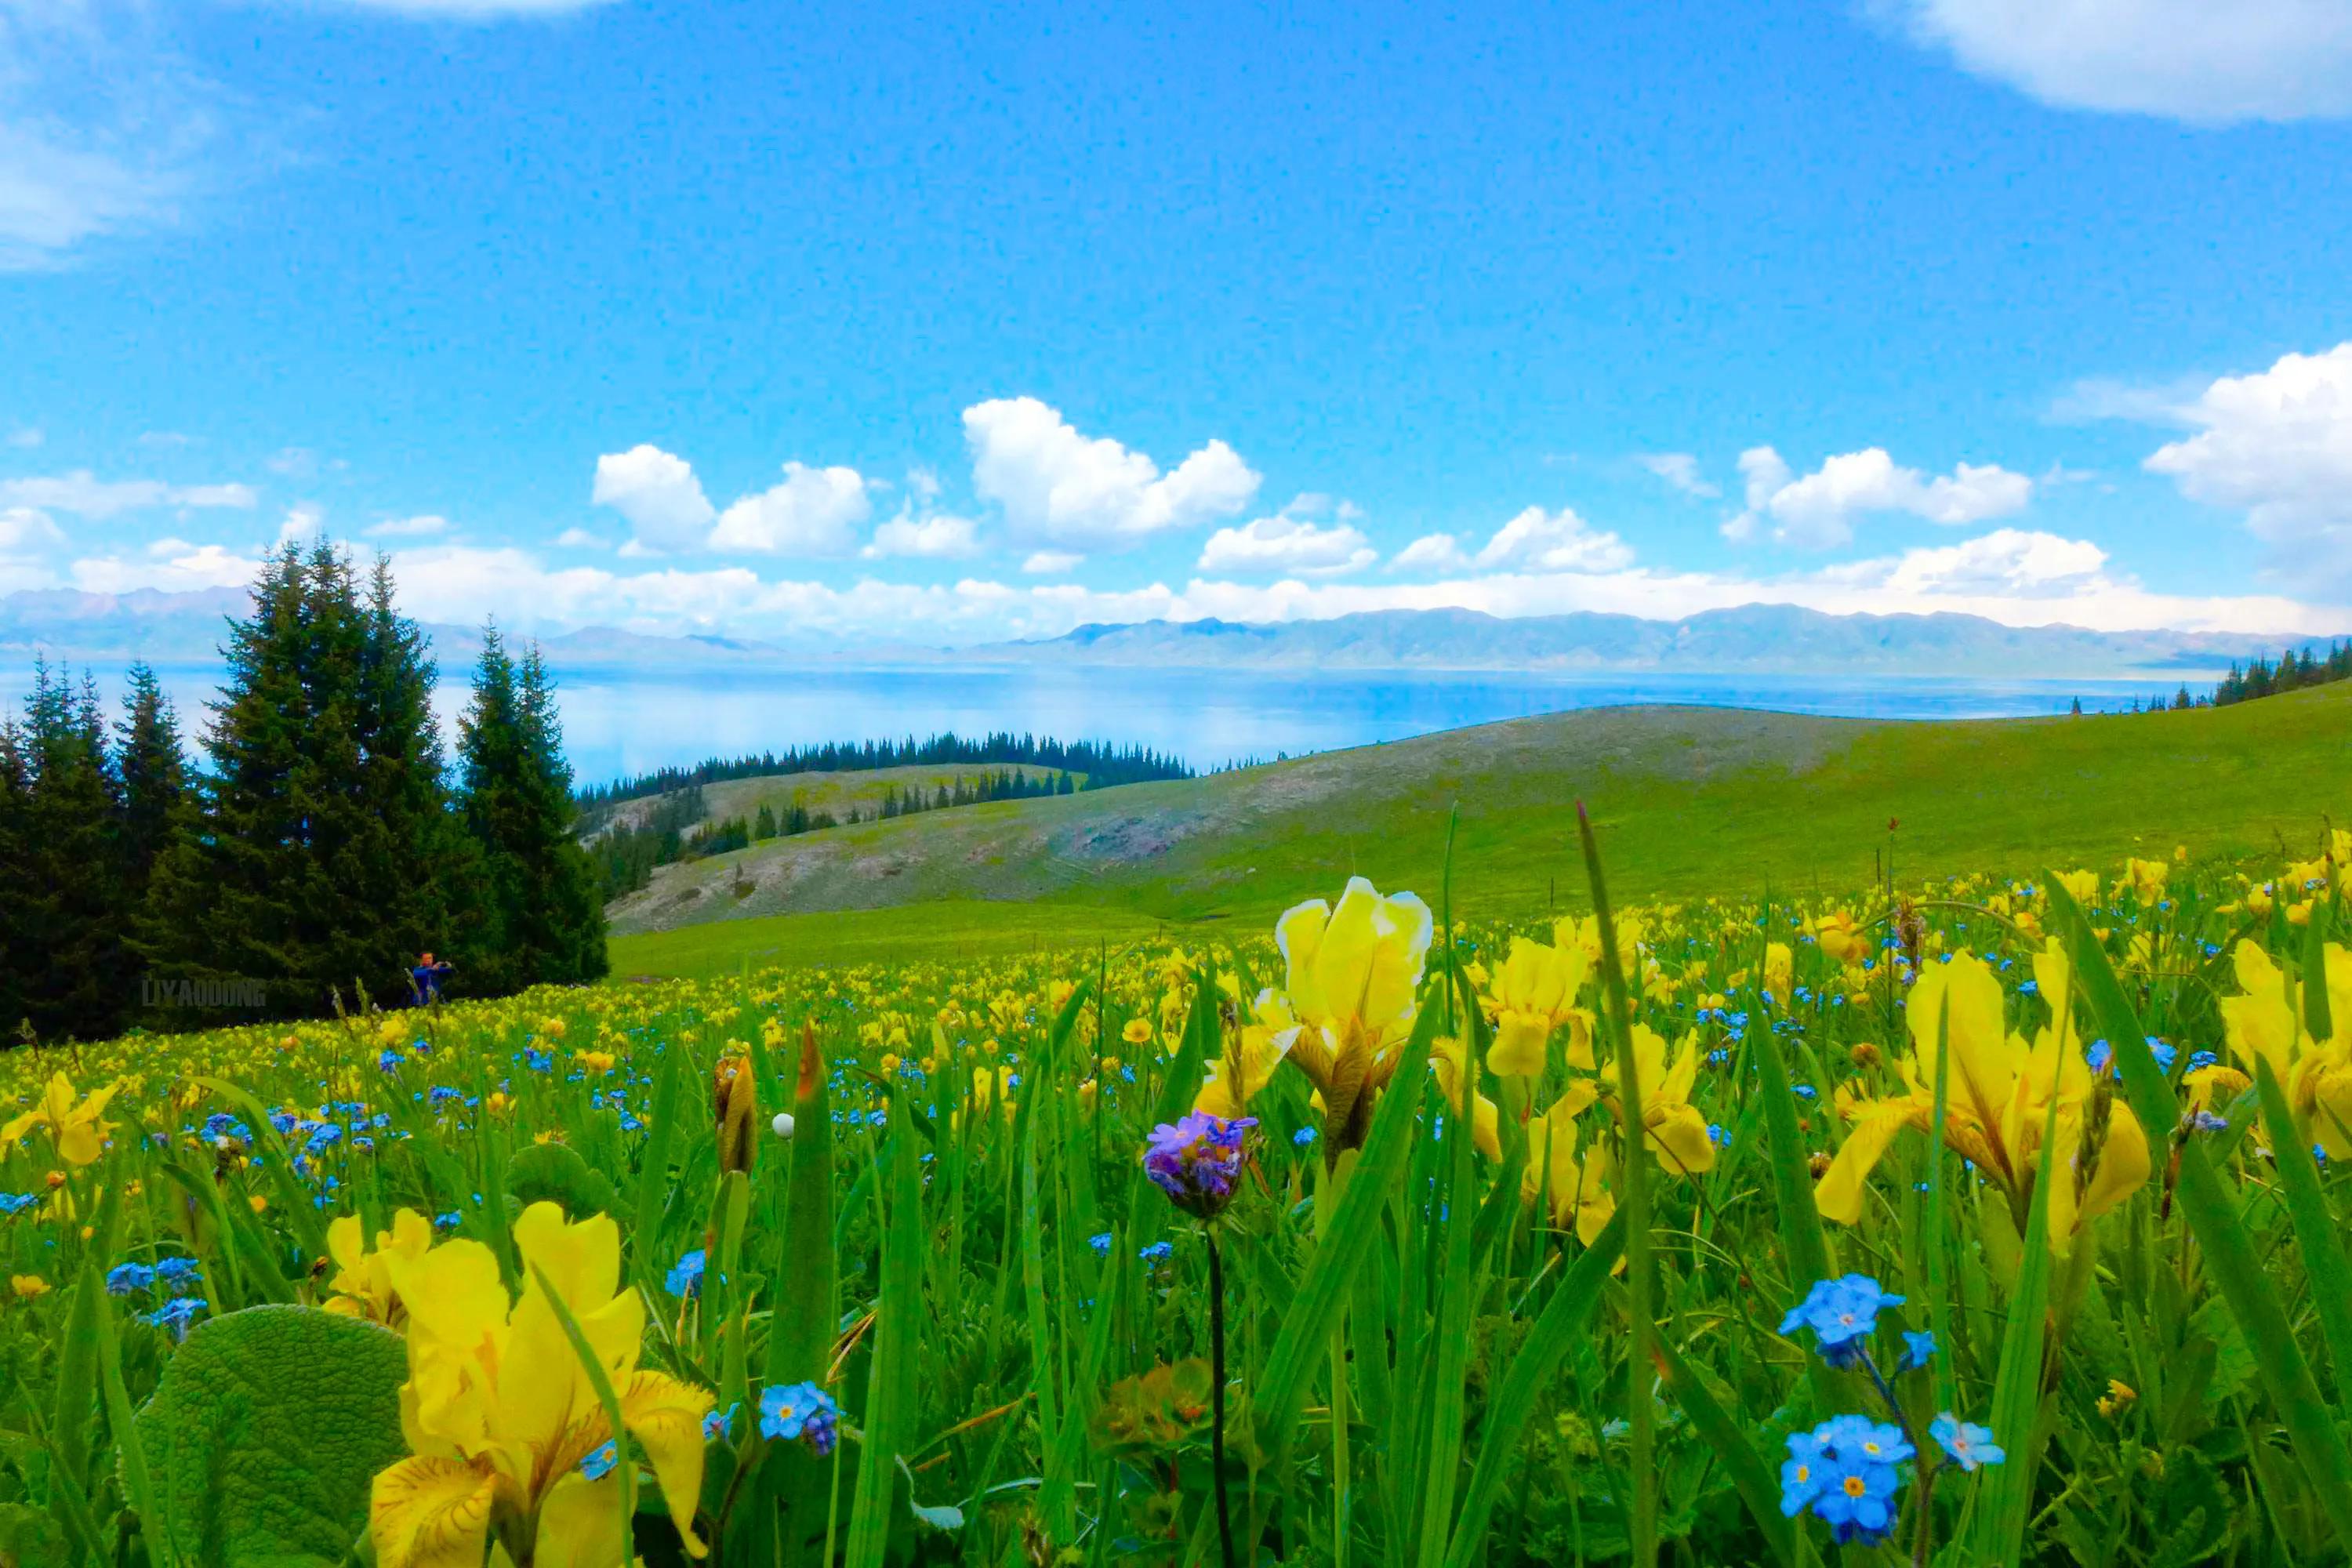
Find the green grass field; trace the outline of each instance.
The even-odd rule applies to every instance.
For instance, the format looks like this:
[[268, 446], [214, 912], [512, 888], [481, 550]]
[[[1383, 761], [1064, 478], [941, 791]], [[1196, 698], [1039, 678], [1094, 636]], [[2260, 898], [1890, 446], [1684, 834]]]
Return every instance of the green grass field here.
[[1454, 875], [1500, 913], [1576, 904], [1583, 883], [1574, 851], [1573, 802], [1586, 800], [1629, 898], [1679, 898], [1707, 890], [1846, 887], [1867, 881], [1890, 847], [1900, 872], [2033, 871], [2040, 857], [2108, 858], [2153, 845], [2246, 857], [2308, 837], [2319, 811], [2352, 812], [2352, 688], [2336, 686], [2221, 709], [2147, 715], [1948, 722], [1866, 721], [1698, 708], [1601, 709], [1468, 729], [1188, 781], [960, 809], [832, 830], [661, 870], [651, 887], [613, 907], [615, 973], [706, 973], [743, 962], [835, 961], [905, 939], [971, 953], [1109, 938], [1150, 925], [1247, 925], [1373, 865], [1413, 885], [1435, 886], [1451, 815], [1459, 809]]

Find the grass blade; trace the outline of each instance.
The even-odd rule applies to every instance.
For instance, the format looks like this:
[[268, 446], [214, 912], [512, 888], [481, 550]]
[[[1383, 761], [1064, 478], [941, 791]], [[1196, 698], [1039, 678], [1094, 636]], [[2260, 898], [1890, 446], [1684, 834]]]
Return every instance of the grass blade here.
[[[2339, 1541], [2352, 1539], [2352, 1455], [2326, 1405], [2253, 1242], [2199, 1139], [2192, 1137], [2179, 1142], [2176, 1202], [2207, 1258], [2208, 1270], [2253, 1354], [2257, 1372], [2288, 1434], [2295, 1457]], [[2120, 1068], [2129, 1102], [2153, 1144], [2166, 1138], [2180, 1121], [2179, 1105], [2086, 918], [2057, 878], [2045, 870], [2042, 880], [2081, 984]]]

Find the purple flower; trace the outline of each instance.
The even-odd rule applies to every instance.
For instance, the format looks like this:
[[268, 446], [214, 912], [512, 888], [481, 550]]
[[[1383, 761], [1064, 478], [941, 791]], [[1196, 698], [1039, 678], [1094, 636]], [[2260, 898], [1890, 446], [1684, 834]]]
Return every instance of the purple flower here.
[[1231, 1201], [1244, 1156], [1246, 1132], [1257, 1124], [1255, 1118], [1227, 1120], [1194, 1110], [1173, 1124], [1160, 1124], [1153, 1129], [1144, 1157], [1145, 1173], [1181, 1208], [1202, 1218], [1213, 1217]]

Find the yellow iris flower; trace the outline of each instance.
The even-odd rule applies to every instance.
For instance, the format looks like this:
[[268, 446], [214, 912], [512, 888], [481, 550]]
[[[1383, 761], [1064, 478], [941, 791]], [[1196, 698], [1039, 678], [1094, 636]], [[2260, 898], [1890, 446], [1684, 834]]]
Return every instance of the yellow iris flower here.
[[1612, 1158], [1605, 1145], [1597, 1144], [1579, 1156], [1580, 1127], [1577, 1119], [1597, 1100], [1598, 1091], [1591, 1080], [1577, 1080], [1541, 1115], [1529, 1122], [1529, 1160], [1521, 1175], [1522, 1200], [1531, 1205], [1548, 1196], [1553, 1223], [1559, 1229], [1575, 1228], [1580, 1242], [1589, 1245], [1614, 1214]]
[[2038, 1175], [2048, 1165], [2042, 1138], [2053, 1097], [2057, 1107], [2055, 1142], [2067, 1176], [2051, 1189], [2048, 1224], [2052, 1249], [2064, 1256], [2080, 1227], [2120, 1204], [2147, 1180], [2151, 1168], [2147, 1135], [2126, 1104], [2104, 1093], [2085, 1059], [2071, 1016], [2071, 964], [2054, 942], [2032, 960], [2038, 988], [2057, 1016], [2032, 1044], [2006, 1029], [2000, 983], [1988, 965], [1966, 952], [1925, 966], [1906, 1006], [1914, 1052], [1898, 1064], [1908, 1091], [1900, 1097], [1865, 1101], [1840, 1089], [1838, 1106], [1853, 1125], [1815, 1190], [1816, 1205], [1824, 1216], [1847, 1225], [1859, 1220], [1865, 1177], [1902, 1130], [1931, 1131], [1937, 1055], [1948, 1041], [1945, 1142], [2010, 1196], [2013, 1215], [2022, 1221]]
[[622, 1562], [622, 1489], [617, 1473], [590, 1479], [581, 1464], [614, 1438], [603, 1407], [540, 1280], [541, 1272], [572, 1315], [619, 1397], [623, 1424], [652, 1466], [689, 1552], [699, 1558], [705, 1550], [691, 1528], [705, 1465], [702, 1424], [713, 1396], [661, 1373], [636, 1368], [646, 1312], [637, 1290], [619, 1291], [620, 1233], [609, 1215], [569, 1224], [557, 1205], [542, 1202], [524, 1210], [512, 1233], [528, 1274], [520, 1300], [510, 1303], [490, 1249], [472, 1240], [455, 1240], [415, 1258], [393, 1255], [391, 1284], [409, 1308], [408, 1381], [402, 1389], [403, 1425], [412, 1452], [373, 1479], [370, 1527], [380, 1568], [479, 1568], [492, 1536], [520, 1568], [612, 1568]]
[[364, 1319], [397, 1329], [404, 1325], [408, 1314], [391, 1281], [395, 1258], [413, 1263], [422, 1258], [433, 1244], [433, 1228], [429, 1219], [413, 1210], [402, 1209], [395, 1215], [392, 1231], [377, 1233], [375, 1251], [365, 1250], [361, 1219], [348, 1215], [336, 1218], [328, 1228], [329, 1253], [341, 1270], [329, 1286], [333, 1294], [325, 1304], [325, 1310]]
[[1328, 1163], [1363, 1144], [1377, 1093], [1393, 1077], [1400, 1048], [1412, 1029], [1434, 921], [1425, 903], [1410, 892], [1384, 897], [1365, 879], [1352, 878], [1336, 907], [1318, 899], [1292, 908], [1276, 922], [1276, 942], [1287, 966], [1280, 1003], [1297, 1022], [1274, 1038], [1276, 1046], [1307, 1077], [1323, 1101], [1326, 1119], [1324, 1147]]
[[2267, 1061], [2288, 1100], [2301, 1135], [2318, 1144], [2331, 1160], [2352, 1157], [2352, 953], [2337, 942], [2325, 945], [2322, 983], [2326, 987], [2334, 1032], [2327, 1041], [2315, 1041], [2305, 1029], [2305, 1016], [2285, 976], [2267, 952], [2252, 940], [2242, 940], [2231, 955], [2242, 994], [2221, 999], [2228, 1044], [2251, 1073], [2257, 1058]]
[[[1690, 1102], [1699, 1061], [1697, 1032], [1685, 1035], [1671, 1068], [1667, 1064], [1667, 1045], [1663, 1037], [1644, 1024], [1633, 1026], [1634, 1061], [1642, 1090], [1644, 1142], [1667, 1170], [1691, 1175], [1711, 1170], [1717, 1155], [1704, 1114]], [[1614, 1105], [1616, 1099], [1613, 1079], [1605, 1079], [1602, 1090]]]
[[1230, 1033], [1221, 1056], [1204, 1064], [1204, 1078], [1192, 1109], [1230, 1121], [1247, 1114], [1246, 1105], [1269, 1084], [1285, 1054], [1284, 1037], [1297, 1025], [1280, 998], [1269, 993], [1261, 996], [1251, 1022]]
[[[1511, 939], [1506, 962], [1494, 974], [1486, 1003], [1495, 1023], [1495, 1039], [1486, 1057], [1486, 1068], [1499, 1076], [1538, 1077], [1546, 1069], [1549, 1038], [1560, 1024], [1570, 1021], [1591, 965], [1582, 949], [1573, 945], [1548, 945], [1517, 935]], [[1569, 1065], [1591, 1069], [1593, 1066], [1589, 1029], [1573, 1033], [1569, 1048]]]
[[101, 1121], [101, 1114], [117, 1092], [120, 1084], [110, 1084], [77, 1101], [76, 1091], [67, 1074], [59, 1070], [49, 1079], [41, 1105], [17, 1116], [0, 1128], [0, 1152], [8, 1149], [37, 1129], [49, 1131], [60, 1159], [79, 1168], [97, 1163], [116, 1124]]

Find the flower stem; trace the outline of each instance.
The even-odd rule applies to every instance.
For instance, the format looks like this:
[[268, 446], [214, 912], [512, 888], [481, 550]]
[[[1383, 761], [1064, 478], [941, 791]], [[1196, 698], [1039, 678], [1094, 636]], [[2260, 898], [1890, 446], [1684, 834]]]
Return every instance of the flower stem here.
[[1213, 1225], [1206, 1231], [1210, 1275], [1211, 1342], [1213, 1374], [1212, 1405], [1213, 1479], [1223, 1568], [1234, 1568], [1235, 1560], [1229, 1509], [1225, 1458], [1225, 1398], [1226, 1378], [1223, 1271], [1216, 1230]]

